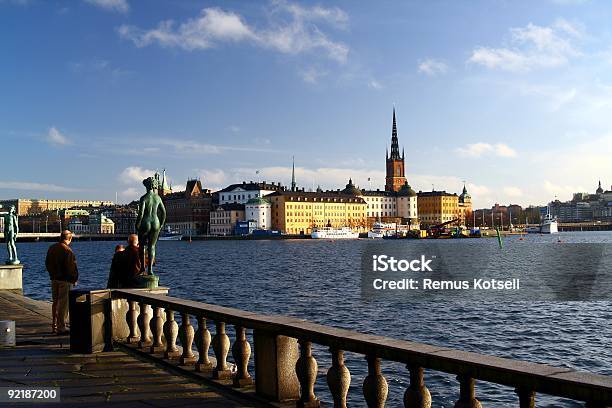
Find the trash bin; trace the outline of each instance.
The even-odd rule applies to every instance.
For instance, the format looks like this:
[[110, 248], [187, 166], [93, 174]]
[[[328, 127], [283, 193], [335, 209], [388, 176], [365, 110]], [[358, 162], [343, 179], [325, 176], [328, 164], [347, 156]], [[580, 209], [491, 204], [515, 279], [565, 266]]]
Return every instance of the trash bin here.
[[72, 289], [69, 295], [70, 335], [70, 351], [74, 353], [89, 354], [102, 351], [112, 346], [107, 338], [110, 334], [110, 320], [105, 317], [109, 315], [110, 301], [110, 291], [102, 290]]
[[15, 346], [16, 344], [15, 321], [5, 320], [0, 320], [0, 347]]

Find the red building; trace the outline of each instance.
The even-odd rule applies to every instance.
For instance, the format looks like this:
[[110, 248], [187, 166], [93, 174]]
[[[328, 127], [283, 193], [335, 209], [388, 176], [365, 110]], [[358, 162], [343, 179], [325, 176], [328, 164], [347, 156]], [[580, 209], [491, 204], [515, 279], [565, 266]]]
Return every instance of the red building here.
[[393, 109], [392, 141], [390, 155], [387, 151], [386, 160], [386, 178], [385, 191], [399, 191], [406, 183], [404, 159], [404, 154], [403, 149], [400, 157], [397, 131], [395, 109]]

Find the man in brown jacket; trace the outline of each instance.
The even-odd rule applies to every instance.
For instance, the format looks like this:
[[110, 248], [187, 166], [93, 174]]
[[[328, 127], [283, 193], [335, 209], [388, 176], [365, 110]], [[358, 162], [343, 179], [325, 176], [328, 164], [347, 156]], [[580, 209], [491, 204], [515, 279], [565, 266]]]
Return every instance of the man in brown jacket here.
[[70, 289], [78, 282], [78, 272], [75, 255], [69, 246], [72, 240], [72, 233], [65, 229], [61, 234], [60, 242], [52, 245], [48, 250], [46, 258], [46, 267], [51, 279], [52, 293], [52, 315], [53, 319], [52, 328], [53, 332], [59, 334], [68, 334], [66, 323], [68, 316], [68, 298]]

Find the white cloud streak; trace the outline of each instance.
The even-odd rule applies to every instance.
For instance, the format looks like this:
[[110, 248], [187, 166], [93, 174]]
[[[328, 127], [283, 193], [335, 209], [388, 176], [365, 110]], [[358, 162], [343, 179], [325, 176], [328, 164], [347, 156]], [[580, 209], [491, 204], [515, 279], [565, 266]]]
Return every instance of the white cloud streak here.
[[131, 166], [124, 169], [119, 176], [120, 181], [125, 184], [140, 183], [146, 178], [154, 175], [155, 170], [146, 169], [138, 166]]
[[123, 13], [127, 13], [130, 9], [129, 4], [126, 0], [84, 0], [85, 2], [107, 11]]
[[76, 188], [61, 186], [53, 184], [38, 183], [34, 182], [14, 181], [0, 181], [0, 189], [6, 189], [23, 190], [35, 192], [68, 192], [83, 191]]
[[64, 135], [55, 127], [51, 127], [48, 131], [46, 140], [51, 144], [58, 145], [67, 145], [71, 143], [69, 139]]
[[325, 8], [318, 6], [308, 8], [283, 1], [275, 1], [271, 10], [270, 17], [272, 21], [269, 27], [257, 28], [249, 25], [241, 15], [215, 7], [203, 9], [198, 16], [177, 25], [172, 19], [160, 22], [156, 28], [147, 30], [129, 25], [123, 25], [118, 28], [118, 32], [121, 37], [131, 41], [138, 47], [144, 47], [156, 43], [163, 47], [184, 49], [188, 51], [209, 49], [223, 43], [234, 42], [247, 42], [265, 48], [288, 54], [297, 54], [307, 52], [321, 51], [327, 54], [327, 57], [340, 63], [346, 62], [349, 50], [348, 45], [331, 40], [321, 30], [317, 24], [321, 23], [337, 28], [344, 28], [348, 21], [348, 15], [338, 8]]
[[432, 77], [446, 74], [448, 71], [448, 65], [442, 61], [436, 60], [432, 58], [427, 58], [426, 60], [420, 61], [418, 65], [417, 72], [428, 76], [432, 76]]
[[582, 38], [582, 30], [578, 27], [563, 19], [559, 19], [552, 26], [540, 26], [530, 23], [526, 27], [514, 28], [510, 29], [510, 44], [505, 47], [476, 47], [467, 62], [471, 64], [480, 65], [490, 69], [498, 69], [515, 72], [526, 72], [537, 69], [558, 67], [565, 65], [572, 59], [581, 55], [575, 44], [576, 40]]
[[482, 142], [477, 143], [469, 144], [463, 147], [457, 148], [456, 152], [465, 157], [471, 157], [475, 158], [480, 157], [484, 155], [494, 155], [500, 157], [516, 157], [516, 151], [507, 145], [502, 143], [495, 144], [491, 144]]

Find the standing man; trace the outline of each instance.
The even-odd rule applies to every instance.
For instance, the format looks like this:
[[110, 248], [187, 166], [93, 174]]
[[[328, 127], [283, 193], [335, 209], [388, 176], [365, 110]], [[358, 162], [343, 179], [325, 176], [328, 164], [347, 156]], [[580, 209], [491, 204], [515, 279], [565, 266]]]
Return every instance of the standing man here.
[[52, 314], [53, 318], [52, 327], [53, 332], [59, 334], [68, 334], [66, 322], [68, 317], [68, 298], [70, 289], [78, 282], [78, 272], [75, 255], [70, 248], [72, 237], [72, 232], [65, 230], [61, 232], [60, 242], [52, 245], [48, 250], [46, 260], [46, 267], [51, 279], [52, 291]]

